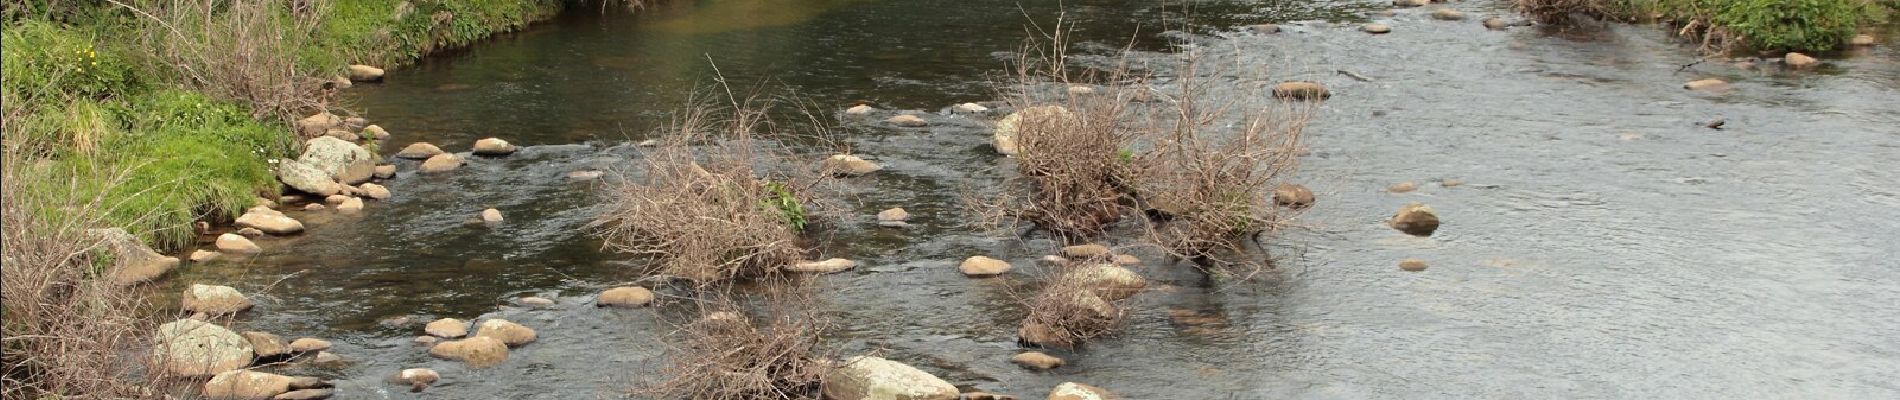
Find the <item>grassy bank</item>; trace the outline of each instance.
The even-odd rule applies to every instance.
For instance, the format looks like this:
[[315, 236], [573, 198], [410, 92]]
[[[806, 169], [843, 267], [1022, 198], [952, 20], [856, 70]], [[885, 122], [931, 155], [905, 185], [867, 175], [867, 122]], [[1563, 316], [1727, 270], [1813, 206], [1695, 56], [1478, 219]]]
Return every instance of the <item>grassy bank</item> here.
[[1700, 42], [1706, 50], [1721, 52], [1744, 50], [1767, 51], [1827, 51], [1843, 45], [1861, 28], [1887, 22], [1900, 1], [1888, 0], [1515, 0], [1520, 11], [1546, 22], [1561, 21], [1574, 13], [1627, 22], [1660, 22], [1669, 24], [1678, 34]]

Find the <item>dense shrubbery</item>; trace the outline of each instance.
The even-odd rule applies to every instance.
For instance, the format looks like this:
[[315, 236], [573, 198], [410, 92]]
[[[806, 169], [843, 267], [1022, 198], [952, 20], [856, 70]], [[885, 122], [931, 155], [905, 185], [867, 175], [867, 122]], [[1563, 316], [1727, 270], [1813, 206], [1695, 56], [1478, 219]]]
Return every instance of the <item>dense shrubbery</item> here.
[[1829, 50], [1845, 42], [1860, 27], [1884, 22], [1896, 3], [1871, 0], [1516, 0], [1517, 9], [1541, 20], [1559, 21], [1572, 12], [1625, 21], [1660, 20], [1678, 25], [1678, 33], [1700, 40], [1712, 50], [1747, 48], [1762, 50]]

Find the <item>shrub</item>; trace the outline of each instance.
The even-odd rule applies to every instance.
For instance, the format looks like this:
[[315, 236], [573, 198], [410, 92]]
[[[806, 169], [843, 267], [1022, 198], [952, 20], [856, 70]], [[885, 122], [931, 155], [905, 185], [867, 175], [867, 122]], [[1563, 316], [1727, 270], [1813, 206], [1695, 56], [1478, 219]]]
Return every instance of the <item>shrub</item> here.
[[1557, 22], [1574, 13], [1625, 21], [1644, 21], [1658, 18], [1677, 25], [1676, 34], [1700, 41], [1705, 51], [1722, 52], [1742, 48], [1761, 50], [1830, 50], [1844, 42], [1859, 27], [1884, 22], [1894, 5], [1868, 0], [1514, 0], [1517, 10], [1544, 22]]
[[1026, 299], [1024, 306], [1028, 311], [1019, 330], [1019, 338], [1026, 343], [1039, 346], [1070, 347], [1091, 339], [1111, 334], [1120, 327], [1125, 315], [1119, 300], [1112, 301], [1098, 295], [1095, 281], [1075, 268], [1066, 268], [1056, 272], [1043, 281], [1041, 289]]
[[752, 400], [818, 399], [821, 380], [831, 368], [828, 354], [821, 346], [822, 339], [832, 328], [831, 322], [816, 312], [817, 297], [805, 283], [785, 281], [766, 284], [749, 305], [727, 293], [702, 293], [694, 301], [693, 320], [676, 323], [676, 328], [669, 336], [671, 346], [668, 359], [659, 372], [660, 380], [646, 382], [635, 391], [655, 399]]

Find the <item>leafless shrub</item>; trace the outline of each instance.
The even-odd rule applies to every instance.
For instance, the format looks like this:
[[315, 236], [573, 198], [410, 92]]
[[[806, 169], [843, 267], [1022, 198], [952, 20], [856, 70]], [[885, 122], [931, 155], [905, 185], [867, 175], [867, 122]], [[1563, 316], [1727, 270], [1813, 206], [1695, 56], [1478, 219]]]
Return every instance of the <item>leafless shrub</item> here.
[[1045, 280], [1038, 291], [1024, 299], [1028, 312], [1018, 333], [1020, 341], [1039, 346], [1070, 347], [1090, 339], [1110, 334], [1121, 325], [1124, 315], [1120, 300], [1111, 300], [1100, 296], [1096, 281], [1077, 268], [1064, 268], [1056, 271]]
[[776, 281], [763, 284], [761, 289], [744, 300], [729, 292], [700, 292], [693, 302], [696, 308], [691, 322], [681, 322], [669, 336], [672, 346], [668, 360], [659, 374], [667, 379], [647, 383], [634, 391], [639, 394], [660, 399], [743, 400], [820, 399], [820, 383], [832, 367], [829, 353], [821, 347], [822, 337], [832, 329], [831, 321], [818, 313], [818, 300], [811, 288], [802, 282]]
[[1558, 23], [1568, 20], [1572, 14], [1600, 18], [1604, 17], [1609, 10], [1605, 0], [1513, 0], [1513, 7], [1520, 12], [1542, 23]]
[[273, 118], [287, 122], [305, 112], [323, 108], [323, 85], [328, 81], [312, 77], [312, 71], [303, 71], [297, 64], [299, 50], [314, 47], [317, 29], [331, 2], [252, 0], [211, 1], [205, 0], [161, 0], [126, 2], [108, 0], [141, 16], [139, 20], [148, 25], [137, 31], [145, 33], [138, 42], [150, 51], [156, 62], [174, 71], [191, 87], [217, 97], [246, 102], [256, 118]]
[[618, 252], [653, 256], [659, 273], [691, 279], [702, 283], [770, 275], [803, 258], [798, 235], [823, 202], [817, 198], [828, 178], [810, 162], [803, 162], [759, 139], [771, 135], [766, 109], [753, 100], [735, 101], [724, 107], [703, 103], [680, 113], [662, 142], [643, 153], [644, 165], [606, 187], [607, 209], [592, 225], [607, 247]]
[[[5, 278], [0, 280], [0, 327], [4, 327], [4, 339], [0, 339], [0, 398], [146, 398], [162, 391], [161, 376], [146, 373], [146, 360], [137, 349], [156, 324], [143, 316], [145, 305], [138, 290], [113, 286], [100, 270], [112, 258], [102, 237], [87, 230], [107, 226], [99, 217], [111, 206], [101, 197], [77, 200], [53, 187], [31, 188], [27, 185], [59, 185], [36, 172], [42, 167], [15, 156], [9, 144], [0, 179], [0, 268]], [[97, 183], [69, 182], [70, 193], [80, 193], [81, 185]]]

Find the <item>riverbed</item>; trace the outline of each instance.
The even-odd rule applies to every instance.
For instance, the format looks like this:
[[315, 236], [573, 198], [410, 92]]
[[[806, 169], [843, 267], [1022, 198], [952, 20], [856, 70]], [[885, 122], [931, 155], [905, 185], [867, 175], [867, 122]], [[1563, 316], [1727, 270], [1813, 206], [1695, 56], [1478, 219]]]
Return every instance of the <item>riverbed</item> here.
[[[1255, 283], [1221, 284], [1150, 253], [1135, 270], [1155, 282], [1132, 302], [1123, 332], [1058, 354], [1069, 365], [1038, 373], [1011, 364], [1020, 309], [1014, 296], [1037, 276], [1032, 264], [1054, 244], [968, 228], [960, 197], [996, 181], [1002, 161], [987, 145], [990, 116], [941, 113], [950, 104], [991, 100], [1030, 20], [1052, 25], [1057, 10], [997, 1], [674, 1], [630, 15], [582, 11], [390, 73], [386, 82], [349, 89], [350, 104], [393, 133], [384, 154], [421, 140], [461, 152], [478, 138], [499, 137], [526, 147], [507, 158], [480, 158], [451, 173], [418, 175], [406, 160], [389, 186], [396, 195], [355, 215], [292, 211], [311, 228], [302, 236], [260, 241], [268, 252], [249, 262], [186, 266], [172, 282], [234, 285], [260, 303], [237, 323], [243, 328], [330, 339], [346, 363], [285, 369], [335, 379], [339, 398], [596, 398], [621, 396], [658, 367], [671, 328], [655, 309], [600, 309], [590, 301], [603, 288], [638, 282], [639, 260], [606, 252], [582, 227], [600, 211], [593, 184], [563, 178], [572, 170], [633, 168], [638, 146], [717, 71], [735, 85], [786, 88], [827, 116], [855, 104], [932, 113], [933, 127], [912, 129], [840, 119], [832, 129], [841, 141], [886, 169], [842, 183], [853, 199], [818, 239], [820, 257], [858, 259], [859, 268], [818, 279], [840, 331], [827, 342], [846, 355], [873, 352], [926, 370], [963, 388], [1037, 398], [1065, 380], [1096, 385], [1133, 399], [1427, 398], [1900, 398], [1900, 224], [1900, 55], [1892, 42], [1829, 56], [1820, 69], [1795, 71], [1768, 62], [1747, 70], [1719, 61], [1698, 63], [1695, 51], [1646, 26], [1484, 28], [1478, 19], [1511, 15], [1500, 1], [1452, 3], [1472, 17], [1464, 21], [1433, 21], [1425, 8], [1396, 10], [1358, 1], [1197, 2], [1192, 25], [1169, 25], [1183, 13], [1133, 0], [1070, 6], [1082, 52], [1169, 51], [1172, 38], [1247, 69], [1225, 76], [1240, 86], [1309, 79], [1332, 88], [1308, 129], [1299, 181], [1319, 194], [1275, 269]], [[432, 358], [411, 342], [428, 319], [507, 317], [539, 331], [539, 341], [513, 350], [506, 364], [483, 370]], [[1405, 236], [1382, 222], [1408, 201], [1430, 204], [1446, 222], [1432, 237]], [[955, 264], [978, 253], [1011, 260], [1022, 269], [997, 279], [967, 279]], [[418, 394], [382, 378], [412, 366], [434, 368], [444, 381]], [[910, 210], [913, 229], [878, 229], [871, 215], [890, 206]], [[1684, 91], [1682, 83], [1711, 76], [1732, 82], [1723, 92]], [[468, 223], [484, 207], [507, 215], [499, 226]], [[1356, 29], [1366, 19], [1390, 25], [1394, 32], [1375, 36]], [[1407, 257], [1430, 263], [1424, 272], [1402, 272], [1395, 265]], [[516, 305], [525, 295], [554, 299], [551, 308]], [[1245, 27], [1280, 22], [1282, 32], [1263, 35]], [[1390, 193], [1387, 186], [1417, 182], [1416, 192]]]

